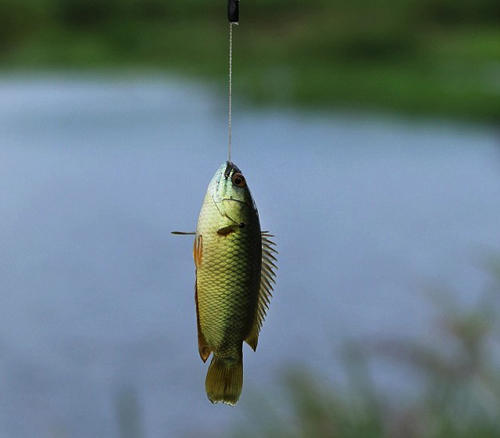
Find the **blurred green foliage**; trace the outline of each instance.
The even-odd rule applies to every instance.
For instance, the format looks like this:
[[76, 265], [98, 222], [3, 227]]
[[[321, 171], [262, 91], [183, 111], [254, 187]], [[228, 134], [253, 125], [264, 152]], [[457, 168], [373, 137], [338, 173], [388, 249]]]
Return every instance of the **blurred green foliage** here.
[[[500, 2], [496, 0], [316, 0], [312, 2], [301, 0], [249, 0], [241, 2], [241, 25], [235, 30], [235, 86], [254, 101], [331, 107], [335, 105], [388, 109], [416, 113], [448, 115], [495, 122], [500, 115]], [[223, 80], [227, 69], [227, 39], [226, 0], [0, 0], [0, 65], [6, 68], [156, 68], [172, 70], [199, 77]]]
[[[500, 433], [500, 258], [491, 265], [491, 280], [482, 293], [476, 294], [474, 302], [468, 297], [467, 304], [462, 304], [456, 292], [446, 289], [436, 291], [431, 295], [437, 311], [436, 320], [426, 339], [415, 340], [398, 337], [346, 343], [341, 355], [345, 369], [345, 383], [335, 385], [330, 376], [313, 372], [307, 365], [293, 368], [286, 364], [280, 372], [277, 384], [267, 386], [265, 392], [253, 393], [247, 387], [244, 417], [233, 424], [229, 430], [212, 430], [192, 424], [192, 430], [181, 436], [231, 437], [240, 438], [499, 438]], [[117, 395], [115, 405], [121, 438], [139, 438], [143, 436], [140, 405], [135, 391], [125, 385]], [[409, 370], [404, 392], [393, 388], [384, 388], [374, 382], [372, 362], [381, 359], [400, 380], [405, 375], [393, 371]]]
[[[406, 339], [381, 339], [374, 343], [357, 343], [346, 345], [345, 358], [347, 385], [335, 386], [328, 377], [315, 375], [307, 368], [288, 372], [278, 388], [281, 394], [278, 400], [262, 393], [248, 414], [246, 422], [237, 425], [234, 431], [228, 435], [240, 438], [469, 438], [498, 438], [500, 432], [500, 267], [495, 267], [494, 279], [474, 305], [459, 305], [453, 292], [444, 290], [434, 295], [439, 313], [437, 323], [427, 341], [414, 341]], [[381, 358], [393, 367], [410, 370], [411, 381], [404, 395], [382, 389], [373, 383], [370, 370], [371, 361]]]

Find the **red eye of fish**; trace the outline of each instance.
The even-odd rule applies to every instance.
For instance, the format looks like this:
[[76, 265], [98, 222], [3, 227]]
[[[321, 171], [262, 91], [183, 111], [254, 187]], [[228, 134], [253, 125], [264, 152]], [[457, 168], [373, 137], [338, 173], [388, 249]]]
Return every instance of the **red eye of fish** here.
[[232, 177], [232, 182], [235, 186], [239, 187], [243, 187], [247, 184], [246, 183], [244, 176], [240, 173], [235, 173]]

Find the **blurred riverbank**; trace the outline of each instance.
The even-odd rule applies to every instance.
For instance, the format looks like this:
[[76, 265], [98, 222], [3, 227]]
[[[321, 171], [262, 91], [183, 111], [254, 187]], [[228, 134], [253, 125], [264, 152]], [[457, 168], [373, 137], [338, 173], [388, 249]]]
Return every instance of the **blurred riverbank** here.
[[[257, 103], [331, 108], [367, 109], [421, 115], [462, 118], [495, 124], [500, 116], [500, 3], [493, 0], [360, 0], [274, 1], [254, 0], [241, 2], [241, 25], [235, 29], [235, 87], [240, 96]], [[180, 73], [197, 78], [214, 80], [224, 88], [227, 69], [227, 40], [226, 1], [166, 0], [0, 0], [0, 51], [1, 67], [6, 70], [45, 69], [68, 69], [87, 70], [117, 69], [121, 71], [153, 70]]]

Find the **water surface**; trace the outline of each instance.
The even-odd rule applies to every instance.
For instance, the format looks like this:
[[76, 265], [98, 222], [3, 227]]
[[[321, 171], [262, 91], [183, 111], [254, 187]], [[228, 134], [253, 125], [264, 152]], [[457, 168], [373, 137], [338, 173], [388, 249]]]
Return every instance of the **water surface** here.
[[50, 76], [0, 79], [0, 280], [0, 435], [9, 438], [54, 437], [118, 437], [116, 402], [124, 389], [137, 396], [145, 437], [197, 436], [197, 430], [214, 437], [233, 421], [243, 417], [251, 399], [269, 391], [284, 368], [301, 362], [334, 379], [340, 379], [335, 349], [346, 339], [369, 339], [395, 335], [430, 336], [431, 307], [423, 292], [438, 284], [453, 287], [465, 301], [484, 286], [483, 257], [500, 249], [500, 157], [498, 140], [493, 131], [459, 125], [278, 109], [254, 110], [237, 103], [234, 109], [233, 160], [244, 171], [258, 205], [263, 227], [275, 233], [280, 252], [277, 288], [256, 354], [245, 348], [245, 382], [242, 400], [235, 409], [211, 405], [204, 396], [205, 366], [198, 357], [193, 294], [192, 239], [169, 235], [171, 230], [194, 230], [206, 186], [219, 165], [227, 158], [226, 97], [202, 85], [153, 77], [137, 78]]

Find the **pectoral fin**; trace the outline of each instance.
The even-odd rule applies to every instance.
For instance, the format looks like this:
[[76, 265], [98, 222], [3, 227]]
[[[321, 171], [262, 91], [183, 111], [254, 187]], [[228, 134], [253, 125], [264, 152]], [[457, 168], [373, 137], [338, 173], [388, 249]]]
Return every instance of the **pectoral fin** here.
[[218, 230], [217, 229], [217, 234], [222, 236], [226, 236], [236, 231], [239, 227], [237, 224], [233, 224], [222, 228]]
[[195, 238], [194, 242], [193, 251], [193, 255], [195, 266], [198, 269], [201, 265], [203, 257], [203, 235], [199, 235]]
[[260, 330], [264, 321], [269, 304], [272, 296], [273, 286], [275, 283], [275, 270], [277, 268], [273, 261], [277, 261], [273, 254], [277, 254], [275, 247], [274, 249], [275, 244], [270, 238], [275, 237], [267, 232], [262, 232], [262, 254], [261, 277], [258, 303], [255, 318], [250, 334], [245, 340], [250, 347], [255, 351], [257, 347]]
[[197, 233], [195, 232], [188, 232], [176, 231], [172, 231], [171, 234], [176, 235], [194, 235]]
[[232, 224], [230, 225], [217, 230], [217, 234], [224, 236], [226, 236], [234, 232], [239, 229], [243, 228], [247, 225], [243, 222], [238, 223], [240, 224]]

